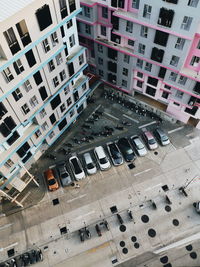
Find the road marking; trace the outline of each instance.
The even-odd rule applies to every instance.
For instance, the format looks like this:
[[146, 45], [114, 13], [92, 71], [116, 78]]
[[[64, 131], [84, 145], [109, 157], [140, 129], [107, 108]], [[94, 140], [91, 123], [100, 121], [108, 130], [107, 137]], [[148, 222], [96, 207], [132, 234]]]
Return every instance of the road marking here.
[[12, 223], [7, 224], [2, 226], [0, 226], [0, 230], [2, 230], [14, 224]]
[[98, 110], [101, 106], [101, 103], [94, 111], [93, 113]]
[[86, 196], [86, 194], [82, 194], [84, 195], [81, 195], [75, 198], [68, 200], [67, 203], [70, 203], [78, 199], [82, 198]]
[[178, 131], [184, 128], [184, 126], [183, 126], [176, 128], [172, 130], [168, 131], [168, 134]]
[[92, 248], [87, 251], [89, 253], [93, 253], [97, 251], [99, 249], [101, 249], [109, 246], [110, 245], [110, 241], [109, 241], [107, 242], [106, 242], [96, 247]]
[[93, 211], [88, 212], [87, 214], [81, 215], [75, 218], [77, 220], [83, 219], [82, 218], [95, 213], [94, 209]]
[[152, 125], [157, 123], [157, 121], [152, 121], [152, 122], [142, 125], [138, 127], [140, 129], [144, 127]]
[[134, 174], [134, 176], [138, 176], [139, 175], [147, 172], [151, 170], [151, 168], [149, 169], [147, 169], [141, 172]]
[[25, 201], [31, 193], [30, 191], [21, 199], [21, 203]]
[[151, 190], [156, 187], [163, 185], [161, 184], [161, 183], [154, 186], [148, 188], [143, 191], [147, 191]]
[[125, 114], [123, 114], [123, 116], [137, 123], [139, 123], [139, 121], [130, 117]]
[[119, 118], [117, 118], [114, 116], [108, 113], [105, 112], [103, 113], [110, 117], [116, 120], [119, 120]]

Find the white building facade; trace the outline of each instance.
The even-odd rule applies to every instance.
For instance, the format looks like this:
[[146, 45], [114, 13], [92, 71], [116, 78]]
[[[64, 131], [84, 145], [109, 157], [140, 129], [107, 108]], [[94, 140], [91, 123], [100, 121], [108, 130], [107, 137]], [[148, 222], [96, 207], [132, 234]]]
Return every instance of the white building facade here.
[[[76, 20], [77, 14], [81, 11], [79, 2], [75, 0], [18, 0], [16, 1], [5, 0], [1, 3], [0, 22], [0, 140], [0, 196], [4, 196], [14, 202], [20, 193], [24, 189], [33, 177], [28, 171], [31, 163], [36, 161], [48, 147], [52, 145], [57, 139], [69, 126], [83, 110], [86, 106], [86, 100], [90, 90], [87, 76], [83, 75], [83, 71], [87, 66], [85, 52], [85, 48], [79, 45], [78, 38]], [[28, 173], [28, 179], [22, 180], [24, 173]]]

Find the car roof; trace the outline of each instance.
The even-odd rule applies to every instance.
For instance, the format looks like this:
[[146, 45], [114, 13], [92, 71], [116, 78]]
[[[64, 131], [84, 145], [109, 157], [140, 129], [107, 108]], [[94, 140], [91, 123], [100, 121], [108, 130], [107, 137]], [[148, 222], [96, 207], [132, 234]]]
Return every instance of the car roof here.
[[154, 137], [150, 131], [145, 131], [144, 133], [147, 138], [154, 138]]
[[166, 135], [164, 131], [162, 129], [158, 128], [156, 130], [154, 130], [162, 136], [165, 136]]

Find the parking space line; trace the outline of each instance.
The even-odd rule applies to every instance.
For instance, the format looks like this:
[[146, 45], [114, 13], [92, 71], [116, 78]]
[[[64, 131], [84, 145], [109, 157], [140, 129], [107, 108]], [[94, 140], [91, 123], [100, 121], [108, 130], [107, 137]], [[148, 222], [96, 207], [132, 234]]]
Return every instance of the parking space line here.
[[183, 126], [176, 128], [172, 130], [168, 131], [168, 134], [178, 131], [184, 128], [184, 126]]
[[157, 123], [157, 121], [152, 121], [152, 122], [142, 125], [138, 127], [140, 129], [144, 127], [152, 125]]
[[117, 118], [114, 116], [108, 113], [105, 112], [103, 113], [110, 117], [116, 120], [119, 120], [119, 118]]
[[139, 121], [128, 116], [129, 115], [123, 114], [123, 116], [137, 123], [139, 123]]
[[143, 191], [148, 191], [153, 189], [154, 188], [162, 185], [162, 183], [160, 183], [156, 185], [148, 188]]
[[70, 203], [78, 199], [85, 197], [87, 194], [82, 194], [84, 195], [81, 195], [75, 198], [68, 200], [67, 203]]
[[76, 220], [80, 220], [82, 218], [86, 216], [88, 216], [95, 213], [95, 211], [93, 210], [85, 214], [81, 215], [77, 217], [76, 216]]
[[149, 169], [147, 169], [141, 172], [134, 174], [134, 176], [138, 176], [138, 175], [142, 174], [151, 170], [151, 168]]

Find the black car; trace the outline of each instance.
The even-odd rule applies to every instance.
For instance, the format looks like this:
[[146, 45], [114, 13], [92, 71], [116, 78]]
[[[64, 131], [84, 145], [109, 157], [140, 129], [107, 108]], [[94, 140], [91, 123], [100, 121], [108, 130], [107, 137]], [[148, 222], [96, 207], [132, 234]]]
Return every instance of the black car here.
[[117, 143], [120, 150], [124, 158], [127, 162], [129, 162], [133, 160], [135, 160], [136, 156], [127, 138], [122, 138], [120, 139], [119, 139]]
[[108, 151], [111, 157], [113, 164], [116, 166], [123, 164], [123, 158], [120, 151], [119, 150], [119, 149], [115, 143], [108, 143], [107, 146]]

